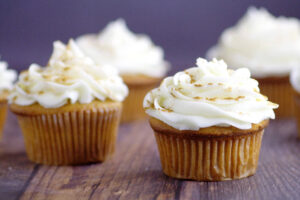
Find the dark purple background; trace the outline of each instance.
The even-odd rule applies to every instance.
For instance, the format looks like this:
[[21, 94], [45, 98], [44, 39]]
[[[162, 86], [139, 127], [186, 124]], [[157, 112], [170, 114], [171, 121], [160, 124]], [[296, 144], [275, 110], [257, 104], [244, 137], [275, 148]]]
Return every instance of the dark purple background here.
[[236, 23], [250, 5], [261, 6], [265, 7], [271, 12], [276, 15], [280, 15], [291, 16], [300, 18], [300, 0], [195, 0], [108, 0], [106, 1], [98, 0], [0, 0], [0, 52], [2, 59], [8, 61], [11, 67], [19, 69], [24, 69], [34, 62], [44, 65], [47, 61], [52, 50], [52, 42], [55, 40], [61, 40], [65, 42], [71, 37], [76, 37], [82, 34], [92, 32], [97, 32], [103, 28], [108, 22], [122, 16], [127, 22], [130, 29], [137, 33], [146, 33], [152, 38], [154, 42], [164, 48], [167, 60], [171, 61], [173, 68], [171, 73], [184, 68], [192, 66], [198, 56], [204, 56], [207, 49], [214, 44], [223, 29]]

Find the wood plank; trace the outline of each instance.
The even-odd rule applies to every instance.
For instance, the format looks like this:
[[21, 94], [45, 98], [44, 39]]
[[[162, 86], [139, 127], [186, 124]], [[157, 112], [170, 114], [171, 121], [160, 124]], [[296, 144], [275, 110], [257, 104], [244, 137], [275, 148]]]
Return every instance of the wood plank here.
[[259, 166], [256, 175], [242, 180], [219, 182], [201, 182], [177, 180], [165, 176], [162, 172], [154, 136], [151, 129], [146, 121], [138, 122], [120, 126], [116, 155], [110, 160], [104, 163], [70, 167], [52, 167], [32, 164], [26, 159], [22, 138], [14, 117], [10, 115], [5, 131], [5, 137], [0, 146], [0, 197], [7, 199], [14, 199], [19, 197], [23, 199], [146, 199], [298, 199], [300, 195], [300, 142], [297, 138], [295, 120], [289, 120], [272, 121], [266, 131], [264, 136]]
[[91, 199], [97, 199], [100, 197], [104, 199], [109, 198], [115, 198], [134, 199], [138, 197], [145, 199], [151, 199], [155, 197], [157, 190], [159, 191], [160, 198], [165, 196], [165, 192], [170, 198], [172, 191], [176, 191], [177, 181], [165, 177], [160, 170], [159, 158], [156, 150], [153, 146], [154, 142], [154, 136], [148, 132], [151, 130], [145, 122], [143, 123], [136, 123], [131, 126], [121, 126], [118, 147], [115, 157], [107, 162], [100, 164], [95, 164], [86, 166], [66, 167], [54, 167], [42, 166], [32, 181], [25, 193], [22, 199], [57, 199], [84, 199], [88, 197]]

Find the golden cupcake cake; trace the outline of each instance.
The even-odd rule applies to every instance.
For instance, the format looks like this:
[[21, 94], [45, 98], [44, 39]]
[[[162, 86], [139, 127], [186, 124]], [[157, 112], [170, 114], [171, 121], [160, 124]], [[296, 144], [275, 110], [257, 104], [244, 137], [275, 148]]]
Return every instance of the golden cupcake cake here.
[[244, 178], [254, 174], [258, 163], [261, 143], [264, 131], [270, 119], [274, 119], [275, 115], [273, 109], [278, 107], [278, 105], [270, 102], [259, 91], [258, 82], [250, 77], [250, 71], [246, 68], [240, 68], [235, 71], [227, 69], [227, 65], [224, 61], [215, 59], [209, 62], [201, 58], [197, 58], [197, 67], [193, 67], [177, 73], [173, 76], [165, 78], [159, 87], [149, 92], [144, 99], [144, 107], [145, 111], [150, 117], [150, 124], [154, 131], [160, 156], [162, 167], [165, 174], [172, 177], [182, 179], [190, 179], [202, 181], [218, 181]]
[[208, 52], [208, 58], [219, 58], [224, 59], [228, 66], [236, 69], [240, 67], [244, 67], [248, 68], [255, 79], [258, 80], [261, 91], [261, 93], [269, 97], [270, 100], [277, 102], [280, 106], [276, 111], [277, 117], [289, 117], [293, 115], [294, 108], [292, 87], [289, 83], [289, 74], [292, 68], [300, 65], [300, 24], [298, 19], [283, 17], [276, 17], [271, 14], [265, 9], [261, 8], [259, 9], [251, 7], [242, 19], [233, 27], [226, 29], [222, 34], [217, 45]]
[[54, 42], [54, 49], [51, 57], [46, 67], [42, 67], [36, 64], [32, 64], [28, 70], [22, 72], [9, 98], [10, 108], [17, 116], [21, 128], [24, 136], [27, 155], [33, 162], [50, 165], [71, 165], [105, 161], [108, 158], [114, 153], [118, 128], [121, 115], [122, 103], [128, 92], [127, 88], [118, 74], [116, 69], [112, 67], [102, 66], [95, 64], [93, 60], [85, 56], [73, 40], [66, 45], [58, 41]]
[[5, 122], [7, 111], [7, 98], [9, 94], [9, 93], [13, 87], [13, 83], [15, 80], [17, 76], [17, 74], [14, 70], [8, 69], [8, 65], [6, 62], [2, 61], [0, 61], [0, 140], [1, 138], [3, 133], [3, 129]]
[[122, 118], [121, 122], [128, 122], [146, 118], [142, 105], [143, 99], [147, 92], [157, 86], [164, 76], [166, 75], [169, 65], [164, 59], [164, 53], [161, 47], [155, 46], [148, 36], [140, 34], [135, 34], [128, 29], [124, 20], [123, 19], [119, 19], [110, 23], [98, 34], [89, 34], [78, 37], [77, 42], [81, 49], [97, 63], [100, 64], [107, 64], [116, 67], [128, 88], [129, 88], [129, 94], [124, 102]]

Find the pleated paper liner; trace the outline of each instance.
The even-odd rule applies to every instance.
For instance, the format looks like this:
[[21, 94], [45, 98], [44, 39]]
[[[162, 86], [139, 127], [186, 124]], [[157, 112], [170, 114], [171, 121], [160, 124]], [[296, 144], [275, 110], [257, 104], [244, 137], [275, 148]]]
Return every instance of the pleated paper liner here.
[[277, 104], [279, 104], [279, 108], [275, 110], [276, 116], [276, 117], [280, 118], [289, 117], [293, 117], [294, 115], [294, 108], [295, 110], [293, 99], [293, 90], [291, 85], [290, 84], [288, 75], [284, 77], [278, 77], [258, 78], [256, 79], [259, 83], [260, 92], [264, 95], [268, 97], [269, 100]]
[[263, 136], [264, 128], [268, 122], [264, 121], [260, 124], [247, 131], [237, 129], [232, 127], [222, 128], [215, 127], [211, 129], [207, 128], [201, 132], [196, 133], [195, 131], [178, 131], [174, 132], [174, 129], [160, 122], [155, 121], [151, 118], [150, 122], [154, 130], [160, 156], [163, 172], [168, 176], [180, 179], [189, 179], [201, 181], [218, 181], [238, 179], [244, 178], [255, 174], [257, 168], [262, 137]]
[[123, 105], [123, 110], [121, 120], [121, 122], [131, 122], [133, 121], [145, 119], [147, 116], [143, 108], [143, 102], [144, 98], [148, 92], [157, 86], [161, 80], [161, 78], [157, 78], [149, 77], [139, 75], [133, 76], [135, 75], [127, 76], [129, 75], [125, 76], [122, 76], [126, 85], [127, 85], [129, 89], [129, 93], [126, 99], [124, 100]]
[[297, 123], [297, 129], [298, 127], [297, 133], [298, 131], [298, 136], [300, 139], [300, 95], [297, 91], [293, 91], [294, 95], [294, 99], [295, 111], [295, 115]]
[[5, 123], [7, 111], [7, 101], [5, 100], [1, 100], [0, 98], [0, 139], [2, 138], [4, 125]]
[[19, 106], [12, 103], [11, 110], [16, 114], [24, 136], [27, 155], [33, 162], [50, 165], [72, 165], [98, 162], [102, 162], [111, 157], [115, 150], [118, 126], [121, 114], [122, 104], [115, 102], [105, 102], [95, 101], [89, 104], [79, 104], [67, 105], [60, 108], [52, 109], [47, 109], [37, 104], [30, 106]]

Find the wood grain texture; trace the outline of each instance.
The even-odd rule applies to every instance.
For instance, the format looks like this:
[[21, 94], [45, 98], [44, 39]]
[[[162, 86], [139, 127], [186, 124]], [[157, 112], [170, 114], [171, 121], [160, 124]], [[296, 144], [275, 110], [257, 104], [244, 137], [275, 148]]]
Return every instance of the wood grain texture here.
[[201, 182], [178, 180], [167, 177], [162, 172], [157, 148], [152, 130], [146, 121], [123, 125], [120, 127], [116, 152], [113, 158], [104, 163], [70, 167], [52, 167], [34, 164], [27, 160], [24, 148], [23, 139], [15, 117], [10, 113], [4, 131], [4, 137], [0, 144], [0, 199], [74, 199], [193, 199], [299, 199], [300, 193], [300, 140], [297, 139], [296, 124], [295, 120], [288, 120], [272, 121], [266, 130], [263, 138], [261, 154], [257, 172], [254, 176], [241, 180], [221, 182]]

